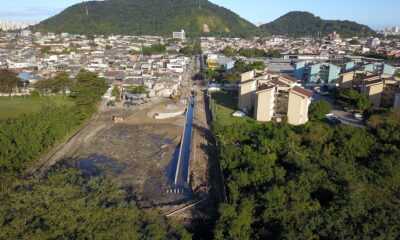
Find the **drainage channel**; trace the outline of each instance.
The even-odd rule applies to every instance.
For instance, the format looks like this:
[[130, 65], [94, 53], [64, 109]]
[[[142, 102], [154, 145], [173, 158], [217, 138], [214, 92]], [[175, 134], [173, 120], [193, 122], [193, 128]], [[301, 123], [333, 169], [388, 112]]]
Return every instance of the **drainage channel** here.
[[190, 156], [192, 136], [193, 121], [194, 115], [194, 105], [195, 101], [193, 97], [189, 101], [185, 126], [178, 159], [174, 182], [175, 186], [187, 186], [189, 182], [189, 168]]

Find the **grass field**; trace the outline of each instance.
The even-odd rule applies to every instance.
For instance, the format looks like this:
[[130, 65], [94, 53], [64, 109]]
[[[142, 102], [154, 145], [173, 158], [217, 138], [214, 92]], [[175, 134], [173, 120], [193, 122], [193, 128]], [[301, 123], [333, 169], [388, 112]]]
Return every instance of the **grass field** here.
[[215, 106], [216, 120], [222, 124], [225, 125], [229, 125], [235, 123], [243, 123], [251, 121], [255, 121], [252, 118], [248, 117], [236, 117], [232, 116], [233, 113], [238, 110], [237, 103], [238, 105], [238, 92], [236, 91], [218, 91], [220, 92], [216, 92], [212, 93], [212, 97], [214, 101]]
[[16, 117], [26, 113], [30, 113], [32, 112], [39, 111], [41, 107], [48, 105], [72, 105], [73, 103], [68, 96], [58, 96], [36, 97], [31, 97], [27, 96], [26, 98], [22, 97], [0, 97], [0, 121], [4, 121], [8, 119]]

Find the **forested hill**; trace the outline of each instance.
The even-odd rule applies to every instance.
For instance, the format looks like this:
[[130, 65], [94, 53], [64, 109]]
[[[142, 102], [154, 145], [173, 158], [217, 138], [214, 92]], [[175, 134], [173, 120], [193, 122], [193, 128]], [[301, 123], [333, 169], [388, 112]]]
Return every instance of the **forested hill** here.
[[365, 25], [362, 25], [355, 22], [350, 21], [328, 20], [324, 20], [308, 12], [302, 12], [296, 11], [294, 12], [290, 12], [284, 15], [272, 22], [260, 26], [261, 30], [268, 33], [272, 35], [286, 35], [295, 37], [304, 36], [318, 36], [318, 33], [320, 33], [322, 37], [335, 31], [339, 34], [349, 37], [358, 36], [372, 36], [377, 35], [372, 29]]
[[64, 32], [79, 34], [95, 34], [154, 35], [171, 36], [173, 31], [185, 30], [189, 36], [205, 36], [209, 35], [220, 36], [228, 36], [245, 37], [258, 35], [259, 30], [256, 26], [229, 10], [214, 4], [206, 0], [108, 0], [106, 1], [94, 1], [86, 2], [74, 5], [66, 9], [57, 15], [43, 21], [35, 27], [40, 30], [59, 33]]

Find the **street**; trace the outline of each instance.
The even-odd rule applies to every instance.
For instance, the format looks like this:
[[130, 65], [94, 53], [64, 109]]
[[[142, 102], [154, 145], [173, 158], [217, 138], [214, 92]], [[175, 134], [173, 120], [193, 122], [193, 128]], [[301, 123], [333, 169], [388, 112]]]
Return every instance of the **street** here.
[[323, 96], [320, 94], [316, 92], [314, 92], [313, 98], [316, 101], [320, 100], [324, 100], [328, 102], [331, 106], [332, 110], [332, 112], [343, 124], [347, 124], [352, 125], [358, 127], [363, 127], [365, 126], [362, 119], [359, 119], [354, 116], [354, 114], [342, 110], [340, 106], [334, 104], [334, 100], [331, 97], [327, 96]]

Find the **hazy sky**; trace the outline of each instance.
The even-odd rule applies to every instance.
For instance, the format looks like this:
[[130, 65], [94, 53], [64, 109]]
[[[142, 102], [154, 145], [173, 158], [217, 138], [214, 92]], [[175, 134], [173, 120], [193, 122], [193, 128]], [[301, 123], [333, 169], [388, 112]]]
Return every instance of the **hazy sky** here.
[[[399, 15], [400, 5], [400, 0], [334, 0], [329, 1], [323, 0], [210, 0], [212, 2], [232, 10], [244, 18], [254, 23], [263, 22], [269, 22], [290, 11], [297, 10], [308, 11], [325, 19], [330, 19], [351, 20], [366, 24], [375, 29], [384, 27], [388, 25], [391, 26], [400, 25], [400, 19]], [[38, 22], [58, 13], [67, 7], [76, 3], [82, 2], [82, 0], [0, 0], [0, 21], [8, 20], [31, 23]]]

